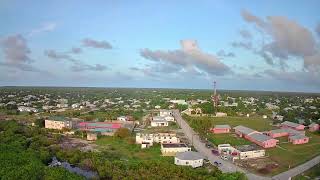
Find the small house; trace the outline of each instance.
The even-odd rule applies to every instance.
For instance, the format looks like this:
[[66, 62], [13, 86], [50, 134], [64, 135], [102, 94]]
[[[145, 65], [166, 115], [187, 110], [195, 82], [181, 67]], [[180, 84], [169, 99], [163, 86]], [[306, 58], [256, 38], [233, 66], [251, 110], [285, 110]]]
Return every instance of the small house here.
[[184, 143], [165, 143], [161, 144], [161, 151], [163, 156], [174, 156], [178, 153], [180, 152], [184, 152], [191, 151], [191, 147], [189, 147]]
[[304, 144], [309, 142], [309, 137], [302, 135], [295, 135], [293, 136], [289, 136], [289, 142], [292, 142], [292, 144]]
[[313, 132], [318, 131], [319, 131], [320, 127], [319, 124], [315, 123], [311, 123], [308, 127], [309, 127], [309, 131]]
[[229, 133], [231, 128], [229, 125], [215, 125], [214, 128], [211, 128], [211, 132], [213, 132], [215, 134]]
[[281, 128], [289, 128], [300, 131], [303, 130], [304, 130], [305, 126], [301, 124], [293, 123], [295, 122], [286, 121], [282, 123], [281, 124]]
[[186, 166], [190, 166], [194, 168], [200, 167], [203, 166], [203, 161], [205, 157], [199, 153], [198, 152], [190, 151], [186, 151], [188, 152], [183, 152], [177, 153], [177, 155], [175, 157], [175, 164], [177, 165]]

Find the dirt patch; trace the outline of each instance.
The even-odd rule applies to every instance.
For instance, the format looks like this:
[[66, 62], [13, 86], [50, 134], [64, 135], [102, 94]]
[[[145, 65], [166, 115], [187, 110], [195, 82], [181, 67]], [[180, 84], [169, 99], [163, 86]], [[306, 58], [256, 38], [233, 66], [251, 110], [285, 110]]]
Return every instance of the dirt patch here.
[[278, 168], [279, 165], [275, 162], [271, 160], [272, 159], [265, 157], [267, 158], [259, 158], [244, 160], [236, 160], [235, 163], [236, 165], [244, 168], [248, 170], [249, 171], [254, 172], [258, 172], [256, 173], [267, 175], [271, 173]]
[[64, 137], [62, 140], [61, 144], [60, 142], [60, 147], [63, 149], [72, 149], [77, 148], [84, 152], [89, 151], [97, 151], [97, 145], [92, 143], [91, 141], [81, 140], [83, 139], [72, 138]]

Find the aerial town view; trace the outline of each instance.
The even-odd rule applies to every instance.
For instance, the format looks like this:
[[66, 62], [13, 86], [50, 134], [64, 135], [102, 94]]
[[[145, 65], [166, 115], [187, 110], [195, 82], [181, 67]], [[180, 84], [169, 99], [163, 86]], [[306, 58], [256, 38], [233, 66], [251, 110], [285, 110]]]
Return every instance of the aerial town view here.
[[320, 180], [320, 1], [315, 0], [299, 1], [265, 1], [228, 0], [182, 1], [177, 0], [163, 1], [114, 1], [106, 0], [78, 1], [74, 0], [36, 1], [1, 0], [0, 5], [0, 78], [0, 180], [72, 180], [77, 179], [100, 180], [154, 180]]

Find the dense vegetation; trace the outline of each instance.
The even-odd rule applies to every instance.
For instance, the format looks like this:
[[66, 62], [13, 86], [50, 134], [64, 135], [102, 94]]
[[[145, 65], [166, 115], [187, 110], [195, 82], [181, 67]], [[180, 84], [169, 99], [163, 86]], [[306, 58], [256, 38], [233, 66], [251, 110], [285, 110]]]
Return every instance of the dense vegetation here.
[[34, 128], [29, 128], [18, 124], [14, 121], [1, 121], [0, 126], [0, 179], [51, 179], [58, 179], [62, 177], [65, 179], [84, 179], [77, 175], [71, 173], [64, 169], [60, 168], [50, 168], [45, 165], [50, 161], [51, 157], [51, 153], [49, 149], [49, 145], [55, 140], [50, 140], [44, 136], [45, 132], [40, 129]]
[[222, 179], [228, 179], [232, 180], [241, 179], [246, 179], [244, 174], [240, 173], [232, 173], [222, 174], [218, 169], [210, 172], [206, 168], [194, 169], [190, 167], [175, 166], [172, 162], [164, 160], [154, 159], [147, 160], [133, 159], [128, 160], [124, 159], [122, 154], [118, 153], [116, 149], [113, 151], [89, 152], [82, 152], [76, 149], [62, 149], [58, 144], [61, 138], [58, 136], [55, 137], [50, 135], [43, 129], [35, 127], [29, 127], [19, 124], [15, 121], [0, 121], [0, 179], [77, 179], [84, 179], [77, 175], [73, 174], [62, 168], [54, 168], [46, 166], [50, 160], [52, 156], [56, 156], [59, 160], [65, 160], [84, 169], [88, 169], [97, 171], [101, 179]]

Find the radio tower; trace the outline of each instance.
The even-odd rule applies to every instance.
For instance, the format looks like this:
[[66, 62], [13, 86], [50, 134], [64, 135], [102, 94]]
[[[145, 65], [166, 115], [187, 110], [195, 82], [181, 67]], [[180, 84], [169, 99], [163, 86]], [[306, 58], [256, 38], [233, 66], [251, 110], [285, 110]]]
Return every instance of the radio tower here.
[[216, 91], [216, 81], [214, 81], [214, 92], [212, 98], [213, 104], [214, 110], [216, 106], [217, 107], [219, 99]]

